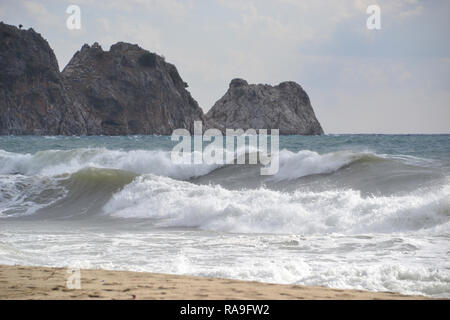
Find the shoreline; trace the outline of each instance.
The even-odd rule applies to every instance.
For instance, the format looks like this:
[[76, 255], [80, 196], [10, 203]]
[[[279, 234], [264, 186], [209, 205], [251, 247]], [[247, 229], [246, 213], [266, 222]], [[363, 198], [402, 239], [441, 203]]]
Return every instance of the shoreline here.
[[206, 278], [194, 276], [164, 274], [147, 272], [118, 271], [98, 269], [80, 269], [80, 289], [69, 289], [66, 284], [67, 280], [71, 275], [66, 268], [25, 266], [15, 265], [0, 265], [0, 300], [19, 299], [55, 300], [60, 299], [103, 299], [110, 300], [115, 299], [188, 300], [315, 300], [405, 300], [420, 300], [429, 298], [422, 296], [412, 296], [391, 292], [376, 292], [348, 289], [336, 289], [325, 287], [266, 283], [218, 278]]

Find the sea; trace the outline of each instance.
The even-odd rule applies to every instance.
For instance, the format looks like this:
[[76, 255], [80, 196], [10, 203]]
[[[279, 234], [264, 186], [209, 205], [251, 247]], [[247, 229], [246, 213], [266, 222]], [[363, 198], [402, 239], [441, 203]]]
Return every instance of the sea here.
[[241, 164], [178, 164], [171, 160], [170, 153], [176, 142], [169, 136], [45, 136], [0, 136], [0, 264], [141, 271], [266, 282], [394, 292], [450, 298], [450, 135], [329, 135], [319, 136], [279, 136], [279, 171], [271, 176], [260, 175], [261, 165]]

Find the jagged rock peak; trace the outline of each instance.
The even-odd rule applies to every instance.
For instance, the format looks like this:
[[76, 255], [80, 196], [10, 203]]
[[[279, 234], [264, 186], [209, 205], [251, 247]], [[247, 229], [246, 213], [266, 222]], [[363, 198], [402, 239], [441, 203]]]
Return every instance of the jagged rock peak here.
[[32, 29], [24, 30], [0, 22], [0, 96], [5, 98], [0, 99], [0, 134], [35, 135], [44, 134], [48, 135], [65, 134], [85, 134], [84, 127], [82, 120], [81, 110], [75, 106], [71, 97], [63, 82], [54, 53], [46, 40]]
[[232, 80], [231, 81], [229, 85], [230, 88], [233, 88], [243, 86], [247, 86], [248, 84], [249, 83], [245, 80], [240, 78], [236, 78]]
[[132, 134], [171, 134], [175, 128], [186, 128], [193, 132], [193, 124], [194, 120], [204, 121], [204, 115], [197, 103], [186, 89], [187, 85], [182, 79], [174, 65], [166, 62], [163, 57], [143, 49], [137, 45], [123, 42], [119, 42], [111, 46], [110, 51], [103, 51], [99, 45], [85, 46], [78, 52], [74, 56], [62, 72], [65, 81], [77, 94], [77, 100], [90, 111], [91, 119], [88, 126], [89, 130], [93, 134], [121, 135]]
[[279, 129], [280, 134], [287, 134], [314, 135], [323, 134], [322, 127], [316, 118], [307, 94], [300, 85], [292, 81], [283, 82], [275, 86], [264, 84], [250, 84], [244, 79], [236, 78], [231, 81], [228, 90], [223, 97], [216, 102], [206, 115], [207, 123], [207, 127], [212, 128], [217, 128], [223, 131], [227, 128], [234, 129]]
[[113, 45], [109, 51], [104, 51], [98, 43], [91, 45], [86, 44], [74, 55], [61, 74], [54, 52], [43, 37], [31, 29], [23, 30], [0, 22], [0, 97], [5, 97], [0, 102], [0, 134], [35, 135], [86, 135], [171, 134], [173, 129], [186, 128], [193, 132], [193, 124], [195, 120], [204, 121], [204, 115], [197, 103], [186, 89], [187, 85], [181, 78], [175, 66], [166, 62], [163, 57], [145, 50], [134, 44], [120, 42]]

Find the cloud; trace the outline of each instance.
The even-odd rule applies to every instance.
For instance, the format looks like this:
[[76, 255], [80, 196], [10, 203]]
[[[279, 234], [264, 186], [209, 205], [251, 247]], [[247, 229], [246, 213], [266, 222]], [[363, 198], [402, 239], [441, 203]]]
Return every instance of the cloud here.
[[[229, 0], [217, 0], [222, 7], [234, 10], [238, 15], [240, 19], [230, 21], [228, 25], [238, 32], [250, 32], [262, 34], [271, 37], [276, 36], [283, 37], [287, 40], [302, 43], [309, 41], [326, 41], [332, 37], [340, 23], [353, 19], [359, 18], [362, 22], [354, 27], [357, 32], [365, 29], [366, 10], [369, 5], [373, 4], [374, 0], [352, 0], [342, 1], [324, 0], [320, 1], [312, 0], [280, 0], [276, 1], [260, 0], [245, 1]], [[414, 0], [382, 0], [378, 2], [381, 8], [382, 19], [386, 18], [395, 22], [416, 17], [422, 14], [425, 8]]]
[[423, 133], [427, 134], [438, 133], [448, 133], [448, 120], [450, 116], [450, 110], [449, 106], [450, 96], [449, 91], [437, 91], [417, 90], [412, 92], [407, 90], [383, 90], [370, 91], [357, 91], [350, 95], [346, 91], [332, 93], [326, 97], [320, 97], [321, 103], [329, 103], [331, 107], [316, 113], [323, 126], [327, 128], [325, 132], [332, 133]]
[[424, 10], [424, 7], [422, 6], [416, 6], [416, 7], [409, 9], [406, 10], [399, 13], [399, 18], [402, 19], [407, 19], [412, 18], [418, 16], [422, 14]]
[[101, 18], [98, 22], [104, 30], [107, 30], [104, 38], [100, 40], [100, 41], [109, 45], [113, 44], [119, 41], [134, 43], [148, 50], [161, 52], [160, 35], [160, 31], [156, 28], [148, 24], [144, 24], [123, 19], [120, 19], [112, 24], [109, 21]]
[[[403, 114], [401, 130], [408, 131], [408, 118], [411, 128], [429, 132], [443, 127], [442, 120], [450, 109], [448, 95], [450, 84], [450, 45], [445, 40], [445, 31], [450, 27], [447, 15], [450, 6], [447, 0], [426, 1], [408, 0], [301, 0], [250, 0], [246, 1], [230, 0], [201, 1], [163, 0], [98, 1], [90, 0], [43, 0], [39, 2], [28, 0], [0, 1], [0, 16], [7, 23], [31, 26], [48, 40], [63, 67], [84, 43], [98, 42], [106, 49], [118, 40], [136, 43], [146, 49], [165, 55], [167, 60], [176, 65], [193, 96], [206, 111], [224, 94], [232, 77], [243, 77], [251, 83], [277, 84], [282, 81], [291, 80], [300, 83], [308, 93], [315, 109], [327, 132], [352, 132], [394, 130], [390, 116]], [[82, 31], [72, 32], [65, 28], [66, 9], [69, 4], [79, 4], [82, 12]], [[374, 32], [366, 29], [367, 6], [378, 2], [381, 8], [382, 30]], [[431, 103], [433, 115], [427, 115], [426, 111]]]
[[157, 12], [165, 14], [165, 15], [179, 17], [187, 14], [192, 7], [194, 6], [195, 2], [194, 0], [129, 0], [125, 1], [121, 0], [97, 1], [95, 0], [65, 0], [67, 5], [75, 3], [81, 6], [95, 7], [105, 9], [112, 9], [128, 13], [135, 12], [139, 12], [143, 10], [149, 12]]
[[58, 19], [48, 11], [46, 7], [42, 4], [35, 1], [23, 1], [21, 4], [26, 13], [34, 20], [40, 25], [49, 26], [60, 24], [60, 19]]

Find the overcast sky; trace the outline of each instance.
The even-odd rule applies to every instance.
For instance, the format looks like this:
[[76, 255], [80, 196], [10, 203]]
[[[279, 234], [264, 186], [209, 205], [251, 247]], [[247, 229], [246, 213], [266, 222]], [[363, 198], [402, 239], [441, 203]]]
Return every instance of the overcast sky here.
[[[40, 1], [0, 0], [0, 20], [13, 25], [23, 24], [25, 29], [31, 27], [44, 36], [54, 50], [62, 70], [74, 54], [85, 43], [92, 44], [97, 41], [106, 51], [116, 41], [136, 43], [145, 49], [164, 55], [168, 61], [176, 65], [182, 77], [189, 85], [189, 90], [205, 112], [226, 92], [230, 80], [237, 77], [244, 78], [250, 83], [266, 83], [274, 85], [289, 80], [299, 82], [308, 93], [317, 116], [326, 133], [450, 133], [450, 2], [446, 0], [347, 0], [269, 0], [240, 1], [230, 0], [114, 0], [104, 1], [82, 0], [46, 0]], [[76, 3], [81, 9], [81, 30], [70, 30], [66, 28], [67, 6]], [[381, 9], [381, 30], [367, 30], [367, 6], [377, 3]]]

